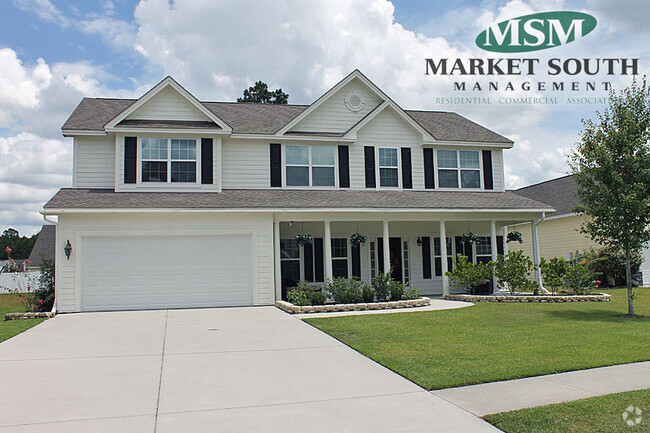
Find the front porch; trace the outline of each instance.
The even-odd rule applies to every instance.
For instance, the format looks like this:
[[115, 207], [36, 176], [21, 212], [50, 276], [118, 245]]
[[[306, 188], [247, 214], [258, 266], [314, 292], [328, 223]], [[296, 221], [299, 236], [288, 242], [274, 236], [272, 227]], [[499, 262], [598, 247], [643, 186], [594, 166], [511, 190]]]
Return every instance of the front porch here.
[[[456, 254], [466, 255], [473, 262], [487, 262], [496, 260], [498, 254], [504, 254], [509, 246], [505, 241], [509, 226], [521, 222], [533, 222], [541, 215], [526, 213], [507, 213], [495, 214], [467, 213], [427, 214], [374, 212], [347, 214], [334, 213], [328, 214], [286, 213], [274, 215], [274, 244], [275, 254], [276, 298], [286, 300], [287, 289], [296, 286], [299, 281], [322, 283], [337, 277], [351, 278], [356, 277], [369, 284], [376, 275], [390, 269], [393, 279], [416, 286], [424, 296], [439, 296], [452, 293], [464, 293], [462, 288], [451, 285], [445, 273], [454, 266]], [[294, 240], [298, 234], [309, 234], [314, 242], [303, 246], [294, 244]], [[357, 232], [367, 237], [366, 243], [359, 246], [351, 245], [350, 236]], [[463, 242], [462, 235], [470, 231], [479, 237], [477, 243]]]

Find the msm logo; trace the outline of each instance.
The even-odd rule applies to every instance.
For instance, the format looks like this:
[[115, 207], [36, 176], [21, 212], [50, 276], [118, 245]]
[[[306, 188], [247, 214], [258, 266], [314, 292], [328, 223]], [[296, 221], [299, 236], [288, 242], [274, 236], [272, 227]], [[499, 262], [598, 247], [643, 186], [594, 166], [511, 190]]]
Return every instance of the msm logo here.
[[477, 46], [487, 51], [507, 53], [535, 51], [554, 47], [572, 42], [587, 35], [596, 28], [597, 20], [592, 16], [585, 13], [569, 11], [557, 11], [553, 12], [546, 12], [522, 16], [494, 24], [479, 34], [476, 39]]

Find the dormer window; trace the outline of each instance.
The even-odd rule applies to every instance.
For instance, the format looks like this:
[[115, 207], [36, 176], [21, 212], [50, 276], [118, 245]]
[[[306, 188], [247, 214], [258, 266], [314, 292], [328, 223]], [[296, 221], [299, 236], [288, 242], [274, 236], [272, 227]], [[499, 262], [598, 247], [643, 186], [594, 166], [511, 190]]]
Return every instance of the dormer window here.
[[197, 177], [197, 140], [193, 139], [147, 138], [141, 138], [141, 179], [143, 183], [196, 183]]

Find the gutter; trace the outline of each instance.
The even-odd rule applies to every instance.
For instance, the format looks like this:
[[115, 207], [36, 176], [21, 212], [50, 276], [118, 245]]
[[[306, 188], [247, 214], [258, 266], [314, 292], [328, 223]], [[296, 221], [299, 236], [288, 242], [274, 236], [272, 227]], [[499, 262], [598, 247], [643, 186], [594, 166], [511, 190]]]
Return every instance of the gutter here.
[[[53, 306], [51, 311], [52, 315], [56, 315], [57, 311], [57, 302], [56, 294], [57, 292], [55, 287]], [[55, 220], [48, 219], [48, 215], [42, 214], [43, 218], [43, 220], [54, 225], [56, 228], [58, 225], [58, 221], [53, 221]], [[55, 241], [55, 249], [56, 247], [56, 240]], [[56, 256], [56, 251], [55, 253], [55, 258]], [[56, 275], [55, 273], [55, 277], [56, 279]], [[56, 266], [55, 269], [56, 271]], [[56, 239], [56, 235], [55, 238]]]

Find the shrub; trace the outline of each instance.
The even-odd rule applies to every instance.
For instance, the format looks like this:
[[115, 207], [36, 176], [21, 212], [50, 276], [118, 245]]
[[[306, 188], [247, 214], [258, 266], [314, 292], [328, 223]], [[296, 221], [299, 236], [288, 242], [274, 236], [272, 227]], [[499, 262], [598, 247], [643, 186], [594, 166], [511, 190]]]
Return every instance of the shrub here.
[[52, 310], [55, 297], [55, 264], [53, 260], [47, 259], [43, 259], [40, 264], [41, 274], [39, 277], [39, 287], [34, 291], [35, 303], [39, 311], [44, 312], [48, 312]]
[[469, 293], [473, 293], [476, 287], [483, 283], [484, 280], [489, 280], [492, 276], [492, 263], [469, 263], [467, 256], [459, 254], [457, 256], [457, 261], [453, 269], [445, 274], [450, 278], [451, 281], [467, 290]]
[[540, 269], [542, 274], [544, 285], [549, 287], [553, 293], [557, 293], [558, 289], [564, 286], [566, 274], [570, 264], [563, 258], [554, 257], [550, 261], [546, 261], [543, 257], [540, 261]]
[[287, 293], [287, 297], [288, 301], [295, 305], [300, 306], [308, 306], [312, 304], [309, 298], [308, 292], [307, 292], [299, 287], [291, 290]]
[[599, 286], [600, 281], [595, 279], [595, 273], [585, 261], [583, 261], [574, 263], [569, 266], [565, 278], [565, 283], [575, 294], [580, 295], [588, 294], [593, 290]]
[[511, 251], [505, 255], [499, 255], [494, 266], [494, 272], [497, 279], [497, 283], [500, 288], [507, 288], [513, 294], [517, 291], [533, 291], [537, 286], [537, 282], [529, 279], [530, 275], [536, 268], [531, 259], [523, 254], [523, 251]]
[[[625, 253], [620, 248], [613, 246], [607, 246], [597, 249], [590, 249], [586, 251], [584, 257], [603, 283], [603, 286], [626, 286]], [[643, 260], [640, 251], [633, 251], [631, 254], [631, 273], [633, 276], [638, 273]]]
[[398, 301], [402, 299], [404, 292], [404, 285], [400, 282], [391, 279], [389, 284], [390, 288], [389, 287], [390, 299], [392, 301]]
[[375, 296], [375, 291], [372, 286], [368, 285], [369, 284], [364, 284], [362, 287], [362, 299], [364, 303], [370, 303], [374, 302]]
[[342, 304], [359, 303], [362, 299], [362, 290], [365, 283], [357, 279], [348, 279], [341, 277], [337, 277], [327, 283], [324, 289], [328, 296], [333, 299], [335, 303], [344, 303]]
[[420, 290], [416, 287], [410, 284], [410, 283], [405, 286], [404, 294], [404, 298], [408, 300], [417, 299], [420, 297]]
[[374, 289], [378, 301], [384, 301], [388, 299], [389, 294], [391, 277], [391, 273], [389, 272], [385, 274], [378, 274], [372, 281], [372, 286]]
[[321, 289], [314, 289], [309, 292], [309, 299], [311, 303], [311, 305], [322, 305], [324, 304], [326, 300], [326, 296], [325, 295]]

